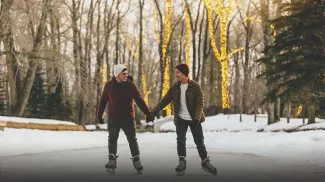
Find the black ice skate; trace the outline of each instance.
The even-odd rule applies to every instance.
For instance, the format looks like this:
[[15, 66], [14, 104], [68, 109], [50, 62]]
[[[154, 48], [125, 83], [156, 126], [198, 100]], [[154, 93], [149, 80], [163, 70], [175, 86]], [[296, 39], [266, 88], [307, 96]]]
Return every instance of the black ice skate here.
[[208, 156], [207, 158], [202, 161], [201, 164], [202, 165], [202, 169], [207, 172], [214, 175], [217, 175], [217, 170], [210, 162], [210, 160]]
[[106, 169], [108, 173], [113, 174], [115, 174], [116, 164], [116, 160], [118, 156], [116, 156], [113, 154], [109, 154], [109, 161], [105, 166]]
[[186, 162], [185, 157], [181, 156], [179, 158], [179, 163], [175, 169], [175, 170], [177, 174], [177, 176], [184, 176], [186, 168]]
[[133, 156], [135, 157], [131, 158], [133, 162], [133, 165], [137, 172], [137, 174], [142, 175], [142, 173], [143, 167], [140, 160], [140, 156]]

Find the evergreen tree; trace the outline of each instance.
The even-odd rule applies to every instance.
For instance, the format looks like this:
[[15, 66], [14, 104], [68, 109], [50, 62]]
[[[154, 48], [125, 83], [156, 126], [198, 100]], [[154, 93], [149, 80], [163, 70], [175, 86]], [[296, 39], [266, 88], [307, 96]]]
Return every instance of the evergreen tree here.
[[322, 92], [322, 84], [324, 83], [325, 73], [325, 56], [324, 52], [325, 42], [325, 10], [324, 1], [320, 0], [305, 0], [303, 1], [287, 3], [283, 4], [282, 11], [283, 16], [271, 21], [276, 30], [275, 42], [269, 47], [269, 53], [259, 60], [258, 61], [265, 64], [266, 68], [262, 76], [267, 80], [267, 84], [274, 86], [267, 95], [266, 101], [275, 101], [275, 97], [281, 97], [287, 100], [300, 95], [305, 95], [305, 102], [315, 103], [320, 92]]
[[65, 102], [63, 95], [63, 88], [62, 81], [59, 81], [57, 86], [56, 89], [55, 93], [50, 94], [48, 97], [47, 104], [46, 102], [47, 117], [50, 118], [60, 120], [71, 120], [72, 118], [72, 108], [71, 104], [68, 99]]
[[40, 67], [38, 67], [37, 70], [31, 91], [28, 101], [27, 107], [27, 111], [26, 115], [27, 117], [36, 118], [44, 118], [45, 114], [44, 112], [45, 112], [44, 108], [46, 100], [46, 92], [44, 84], [44, 73], [42, 72]]
[[0, 116], [4, 116], [7, 115], [7, 101], [6, 103], [7, 99], [6, 94], [7, 94], [6, 87], [6, 82], [4, 74], [0, 73]]

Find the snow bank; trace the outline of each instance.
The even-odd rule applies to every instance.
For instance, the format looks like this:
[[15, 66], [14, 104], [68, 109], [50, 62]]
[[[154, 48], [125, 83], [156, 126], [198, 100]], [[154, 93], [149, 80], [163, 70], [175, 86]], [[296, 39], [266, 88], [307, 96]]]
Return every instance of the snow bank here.
[[[218, 114], [220, 115], [210, 117], [206, 117], [206, 121], [202, 123], [203, 130], [209, 132], [228, 131], [232, 132], [245, 131], [255, 131], [255, 132], [260, 130], [267, 126], [267, 118], [263, 116], [258, 116], [257, 121], [258, 122], [254, 122], [254, 116], [244, 115], [242, 115], [242, 122], [240, 122], [240, 115], [230, 115]], [[169, 122], [165, 124], [160, 128], [160, 131], [164, 132], [169, 131], [176, 131], [176, 128], [173, 122]]]
[[[301, 118], [294, 118], [290, 119], [290, 123], [287, 123], [287, 119], [283, 118], [278, 122], [271, 125], [267, 125], [267, 115], [257, 115], [257, 120], [258, 121], [254, 122], [254, 115], [242, 115], [242, 122], [240, 122], [240, 115], [238, 114], [232, 115], [228, 115], [220, 114], [215, 116], [207, 117], [205, 122], [202, 123], [203, 130], [206, 132], [215, 132], [226, 131], [231, 132], [250, 131], [254, 132], [261, 131], [269, 131], [267, 132], [283, 131], [304, 130], [311, 129], [325, 129], [325, 120], [320, 119], [316, 119], [317, 124], [309, 125], [305, 127]], [[160, 132], [176, 131], [176, 127], [172, 121], [163, 124], [160, 128]]]
[[[0, 144], [1, 148], [0, 152], [0, 156], [19, 155], [19, 154], [34, 153], [49, 152], [53, 151], [68, 150], [86, 148], [90, 148], [107, 146], [107, 132], [96, 132], [74, 131], [51, 131], [37, 130], [17, 129], [5, 128], [5, 132], [0, 132]], [[123, 143], [123, 140], [120, 141]]]
[[75, 123], [67, 121], [63, 121], [47, 119], [31, 118], [26, 118], [14, 117], [0, 116], [0, 122], [12, 122], [25, 123], [29, 123], [46, 124], [59, 124], [72, 125], [76, 125]]
[[85, 129], [88, 131], [96, 130], [96, 125], [85, 125]]
[[316, 120], [316, 123], [315, 124], [305, 125], [299, 128], [298, 127], [298, 131], [313, 130], [325, 130], [325, 122], [321, 122]]
[[100, 124], [96, 125], [85, 125], [85, 126], [86, 131], [90, 131], [99, 130], [97, 129], [102, 130], [107, 130], [108, 126], [107, 128], [107, 124]]

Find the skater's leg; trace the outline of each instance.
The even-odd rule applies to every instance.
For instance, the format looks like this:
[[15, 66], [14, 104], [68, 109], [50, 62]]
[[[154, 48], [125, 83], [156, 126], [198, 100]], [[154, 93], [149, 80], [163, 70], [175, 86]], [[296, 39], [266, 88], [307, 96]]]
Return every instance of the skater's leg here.
[[112, 155], [116, 156], [117, 150], [117, 145], [120, 129], [120, 127], [116, 120], [112, 119], [109, 119], [109, 125], [108, 131], [109, 129], [108, 144], [108, 148], [109, 154], [114, 154]]
[[206, 147], [204, 143], [204, 138], [203, 131], [201, 123], [198, 124], [194, 122], [191, 122], [190, 127], [194, 140], [195, 144], [196, 144], [199, 155], [202, 161], [203, 160], [207, 158], [207, 152]]
[[199, 123], [191, 122], [190, 127], [195, 143], [197, 146], [198, 152], [202, 161], [201, 164], [203, 170], [215, 175], [217, 174], [217, 170], [210, 162], [210, 160], [208, 156], [207, 155], [207, 151], [205, 146], [204, 141], [203, 131], [201, 123]]
[[139, 148], [136, 136], [136, 126], [135, 121], [125, 121], [123, 124], [122, 128], [127, 138], [129, 145], [130, 150], [133, 157], [135, 156], [139, 156], [140, 154]]
[[178, 156], [181, 156], [186, 157], [186, 135], [188, 128], [188, 126], [189, 122], [184, 120], [180, 118], [176, 123], [176, 127], [177, 141], [177, 152]]
[[132, 156], [132, 160], [134, 168], [137, 170], [138, 174], [142, 174], [143, 167], [140, 160], [140, 153], [138, 144], [136, 136], [136, 126], [135, 121], [127, 121], [124, 123], [122, 128], [127, 138], [129, 145], [130, 151]]

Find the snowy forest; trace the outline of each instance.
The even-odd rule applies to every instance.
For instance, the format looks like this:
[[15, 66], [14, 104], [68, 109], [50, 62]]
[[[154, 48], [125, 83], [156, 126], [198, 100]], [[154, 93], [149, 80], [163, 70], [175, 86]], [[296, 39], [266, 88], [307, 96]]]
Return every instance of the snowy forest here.
[[[204, 92], [205, 102], [205, 115], [210, 116], [220, 113], [231, 114], [268, 114], [268, 125], [277, 122], [281, 117], [292, 118], [308, 118], [308, 124], [314, 123], [316, 118], [325, 118], [325, 0], [136, 0], [1, 0], [0, 5], [0, 116], [10, 116], [67, 120], [82, 125], [96, 123], [96, 111], [104, 84], [111, 79], [114, 65], [120, 63], [126, 65], [150, 108], [155, 106], [175, 80], [174, 68], [177, 64], [186, 63], [190, 66], [190, 77], [201, 85]], [[145, 117], [137, 108], [137, 123]], [[168, 106], [160, 115], [170, 115]]]

